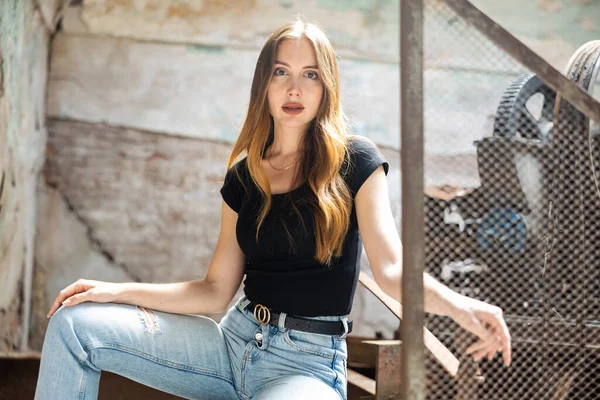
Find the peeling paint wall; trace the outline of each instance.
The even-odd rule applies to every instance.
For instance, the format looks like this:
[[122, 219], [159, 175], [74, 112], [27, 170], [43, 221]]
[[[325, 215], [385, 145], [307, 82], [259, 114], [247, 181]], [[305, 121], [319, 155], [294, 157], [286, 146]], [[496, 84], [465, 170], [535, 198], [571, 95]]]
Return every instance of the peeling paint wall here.
[[[47, 109], [49, 132], [48, 160], [39, 189], [40, 200], [37, 237], [32, 345], [41, 348], [46, 312], [57, 291], [81, 277], [106, 280], [160, 282], [203, 278], [214, 248], [219, 226], [220, 185], [224, 176], [228, 152], [239, 131], [246, 109], [254, 67], [261, 45], [273, 29], [300, 13], [307, 19], [323, 23], [340, 57], [343, 102], [357, 133], [374, 139], [391, 161], [390, 194], [396, 225], [400, 227], [399, 97], [398, 0], [258, 0], [239, 2], [180, 0], [84, 0], [82, 5], [65, 8], [62, 29], [52, 41]], [[478, 185], [473, 141], [490, 134], [497, 104], [492, 102], [524, 70], [464, 23], [456, 20], [440, 1], [430, 1], [437, 10], [436, 18], [426, 18], [425, 78], [426, 92], [426, 184]], [[598, 11], [597, 3], [581, 0], [547, 0], [526, 5], [519, 1], [476, 0], [476, 4], [561, 70], [574, 50], [586, 41], [600, 37], [595, 20], [584, 19]], [[359, 287], [351, 317], [356, 321], [355, 334], [371, 336], [380, 331], [389, 338], [399, 322], [364, 289]], [[542, 27], [547, 16], [556, 23]], [[365, 255], [362, 269], [369, 270]]]
[[0, 153], [0, 352], [22, 350], [27, 346], [27, 335], [29, 324], [36, 210], [36, 181], [44, 161], [43, 151], [46, 139], [45, 116], [45, 99], [49, 34], [35, 2], [28, 0], [3, 0], [0, 5]]

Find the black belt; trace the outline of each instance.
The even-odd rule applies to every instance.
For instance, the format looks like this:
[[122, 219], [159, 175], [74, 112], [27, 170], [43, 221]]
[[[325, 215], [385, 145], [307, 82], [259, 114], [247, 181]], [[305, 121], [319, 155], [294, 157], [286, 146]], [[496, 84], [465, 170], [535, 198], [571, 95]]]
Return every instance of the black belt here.
[[[290, 329], [313, 333], [333, 335], [342, 335], [345, 331], [342, 321], [328, 321], [308, 319], [289, 315], [287, 315], [285, 319], [284, 327]], [[280, 313], [260, 304], [250, 302], [246, 307], [252, 311], [257, 322], [264, 324], [268, 324], [278, 326]], [[348, 333], [352, 332], [352, 321], [348, 321]]]

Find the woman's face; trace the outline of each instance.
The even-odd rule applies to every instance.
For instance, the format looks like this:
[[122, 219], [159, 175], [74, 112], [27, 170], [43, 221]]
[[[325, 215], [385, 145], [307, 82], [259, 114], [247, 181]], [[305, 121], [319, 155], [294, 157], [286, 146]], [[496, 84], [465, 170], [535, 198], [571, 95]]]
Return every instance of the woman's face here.
[[303, 37], [299, 39], [287, 39], [280, 43], [277, 50], [272, 72], [272, 79], [268, 88], [268, 98], [269, 110], [274, 120], [275, 126], [293, 128], [303, 127], [307, 129], [311, 121], [316, 117], [323, 94], [323, 86], [317, 64], [314, 48], [309, 40]]

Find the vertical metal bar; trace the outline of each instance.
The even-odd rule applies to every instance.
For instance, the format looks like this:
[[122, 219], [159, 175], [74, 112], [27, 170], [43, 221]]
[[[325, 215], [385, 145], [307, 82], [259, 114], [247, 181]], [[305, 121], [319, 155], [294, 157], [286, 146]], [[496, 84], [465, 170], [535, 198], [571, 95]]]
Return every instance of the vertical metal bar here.
[[401, 325], [402, 341], [402, 395], [404, 400], [424, 400], [424, 343], [423, 338], [424, 304], [423, 278], [424, 262], [424, 207], [423, 124], [423, 0], [401, 0], [400, 32], [401, 131], [402, 221], [403, 263], [402, 298], [404, 313]]

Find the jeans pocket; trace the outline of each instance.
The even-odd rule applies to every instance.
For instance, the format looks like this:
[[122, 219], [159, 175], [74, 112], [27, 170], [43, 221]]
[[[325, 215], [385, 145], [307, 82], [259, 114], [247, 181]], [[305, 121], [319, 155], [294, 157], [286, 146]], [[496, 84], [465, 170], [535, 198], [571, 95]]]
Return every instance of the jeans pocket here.
[[301, 352], [322, 357], [328, 359], [333, 359], [336, 351], [333, 338], [329, 335], [312, 333], [289, 329], [288, 329], [283, 333], [283, 337], [286, 343], [295, 349]]

